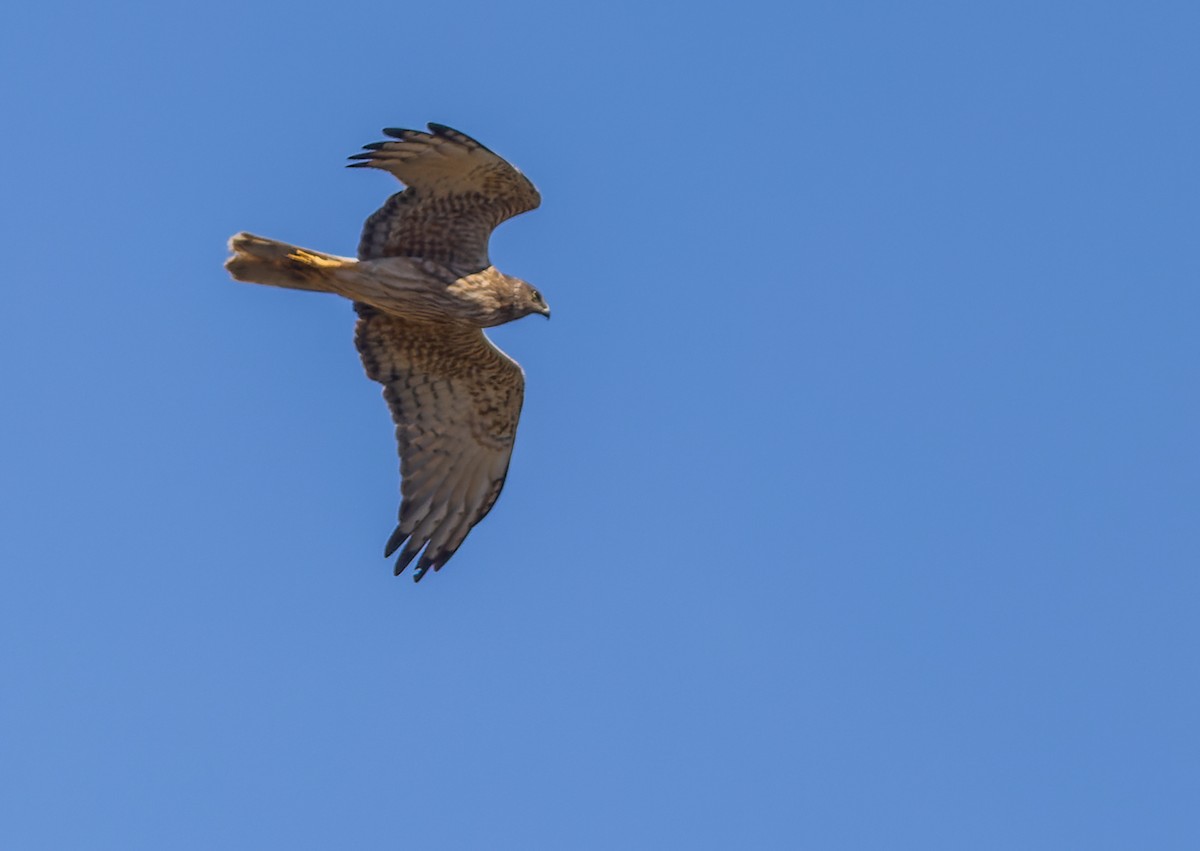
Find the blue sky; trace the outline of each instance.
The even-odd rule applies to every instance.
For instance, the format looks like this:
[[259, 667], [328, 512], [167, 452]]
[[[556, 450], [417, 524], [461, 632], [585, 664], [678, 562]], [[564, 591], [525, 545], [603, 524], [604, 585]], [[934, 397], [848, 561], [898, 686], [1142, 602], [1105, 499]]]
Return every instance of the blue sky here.
[[[0, 31], [6, 299], [2, 330], [0, 678], [0, 831], [8, 848], [722, 848], [1105, 849], [1198, 847], [1200, 474], [1197, 49], [1198, 12], [1188, 3], [406, 4], [304, 8], [289, 4], [45, 4], [10, 8]], [[538, 184], [545, 203], [497, 232], [492, 258], [545, 292], [555, 317], [499, 328], [493, 338], [525, 366], [529, 387], [511, 474], [501, 501], [445, 569], [415, 586], [381, 558], [399, 498], [390, 418], [352, 349], [352, 308], [334, 298], [231, 283], [221, 268], [228, 236], [241, 229], [352, 255], [362, 220], [395, 188], [387, 175], [340, 167], [384, 126], [457, 126], [512, 160]]]

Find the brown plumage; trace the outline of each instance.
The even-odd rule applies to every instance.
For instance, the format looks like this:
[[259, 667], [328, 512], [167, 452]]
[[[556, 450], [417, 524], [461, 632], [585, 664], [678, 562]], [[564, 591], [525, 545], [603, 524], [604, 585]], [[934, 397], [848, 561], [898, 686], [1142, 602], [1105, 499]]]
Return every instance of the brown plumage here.
[[444, 565], [495, 502], [505, 481], [523, 398], [524, 378], [521, 368], [488, 340], [481, 330], [537, 312], [548, 317], [550, 311], [539, 292], [524, 281], [500, 273], [488, 260], [488, 237], [500, 222], [538, 206], [541, 196], [516, 168], [468, 136], [441, 125], [429, 124], [430, 132], [390, 129], [383, 131], [394, 140], [368, 145], [352, 165], [387, 170], [406, 185], [365, 222], [356, 260], [326, 254], [243, 233], [232, 238], [226, 267], [235, 279], [282, 287], [335, 293], [354, 301], [358, 317], [354, 338], [369, 378], [381, 383], [396, 426], [402, 474], [400, 520], [385, 549], [385, 557], [400, 549], [395, 568], [397, 576], [420, 553], [413, 579]]

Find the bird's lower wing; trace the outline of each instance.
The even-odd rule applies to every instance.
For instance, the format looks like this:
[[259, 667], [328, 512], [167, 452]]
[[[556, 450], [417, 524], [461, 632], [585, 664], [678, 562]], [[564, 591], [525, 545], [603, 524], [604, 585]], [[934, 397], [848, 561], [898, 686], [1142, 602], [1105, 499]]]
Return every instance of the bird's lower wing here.
[[355, 341], [369, 377], [382, 384], [396, 427], [402, 479], [399, 524], [386, 546], [385, 556], [401, 549], [395, 569], [397, 575], [424, 549], [413, 577], [418, 580], [431, 568], [437, 571], [454, 554], [472, 527], [487, 515], [504, 485], [523, 399], [524, 381], [522, 369], [473, 326], [440, 322], [422, 322], [387, 314], [365, 304], [356, 304], [359, 316]]

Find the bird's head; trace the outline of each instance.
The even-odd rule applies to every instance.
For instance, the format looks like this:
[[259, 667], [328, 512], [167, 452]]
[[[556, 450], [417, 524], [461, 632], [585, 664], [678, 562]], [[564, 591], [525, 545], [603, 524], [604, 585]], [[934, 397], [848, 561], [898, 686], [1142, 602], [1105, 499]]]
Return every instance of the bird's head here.
[[531, 314], [540, 314], [549, 318], [550, 309], [539, 291], [523, 280], [501, 273], [492, 266], [480, 272], [460, 277], [445, 291], [457, 302], [454, 309], [457, 315], [482, 327], [491, 327], [513, 321]]
[[518, 298], [523, 309], [521, 315], [527, 315], [536, 313], [550, 318], [550, 309], [540, 291], [526, 282], [518, 280], [519, 286], [517, 290]]

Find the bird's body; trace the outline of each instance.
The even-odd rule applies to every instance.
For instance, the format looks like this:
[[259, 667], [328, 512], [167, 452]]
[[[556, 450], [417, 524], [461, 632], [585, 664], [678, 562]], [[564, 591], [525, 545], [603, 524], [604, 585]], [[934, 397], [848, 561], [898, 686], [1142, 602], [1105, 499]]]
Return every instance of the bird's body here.
[[438, 263], [418, 258], [390, 257], [362, 261], [314, 251], [242, 232], [231, 239], [229, 248], [235, 253], [225, 266], [236, 279], [287, 288], [334, 293], [394, 315], [434, 322], [461, 322], [479, 329], [503, 324], [533, 312], [545, 312], [524, 293], [525, 282], [504, 274], [492, 266], [474, 273], [460, 276]]
[[235, 279], [287, 288], [335, 293], [356, 302], [356, 343], [368, 376], [384, 385], [384, 395], [393, 414], [401, 458], [402, 500], [398, 525], [387, 545], [385, 556], [403, 547], [395, 568], [397, 575], [421, 552], [414, 578], [441, 567], [493, 505], [505, 480], [523, 398], [524, 376], [519, 366], [490, 342], [481, 330], [535, 313], [550, 316], [541, 294], [526, 282], [499, 272], [489, 261], [486, 245], [492, 229], [501, 221], [537, 206], [540, 199], [532, 184], [512, 166], [462, 133], [431, 123], [431, 132], [385, 130], [398, 141], [370, 144], [354, 165], [388, 170], [408, 185], [366, 221], [357, 259], [339, 257], [244, 233], [232, 237], [226, 267]]

